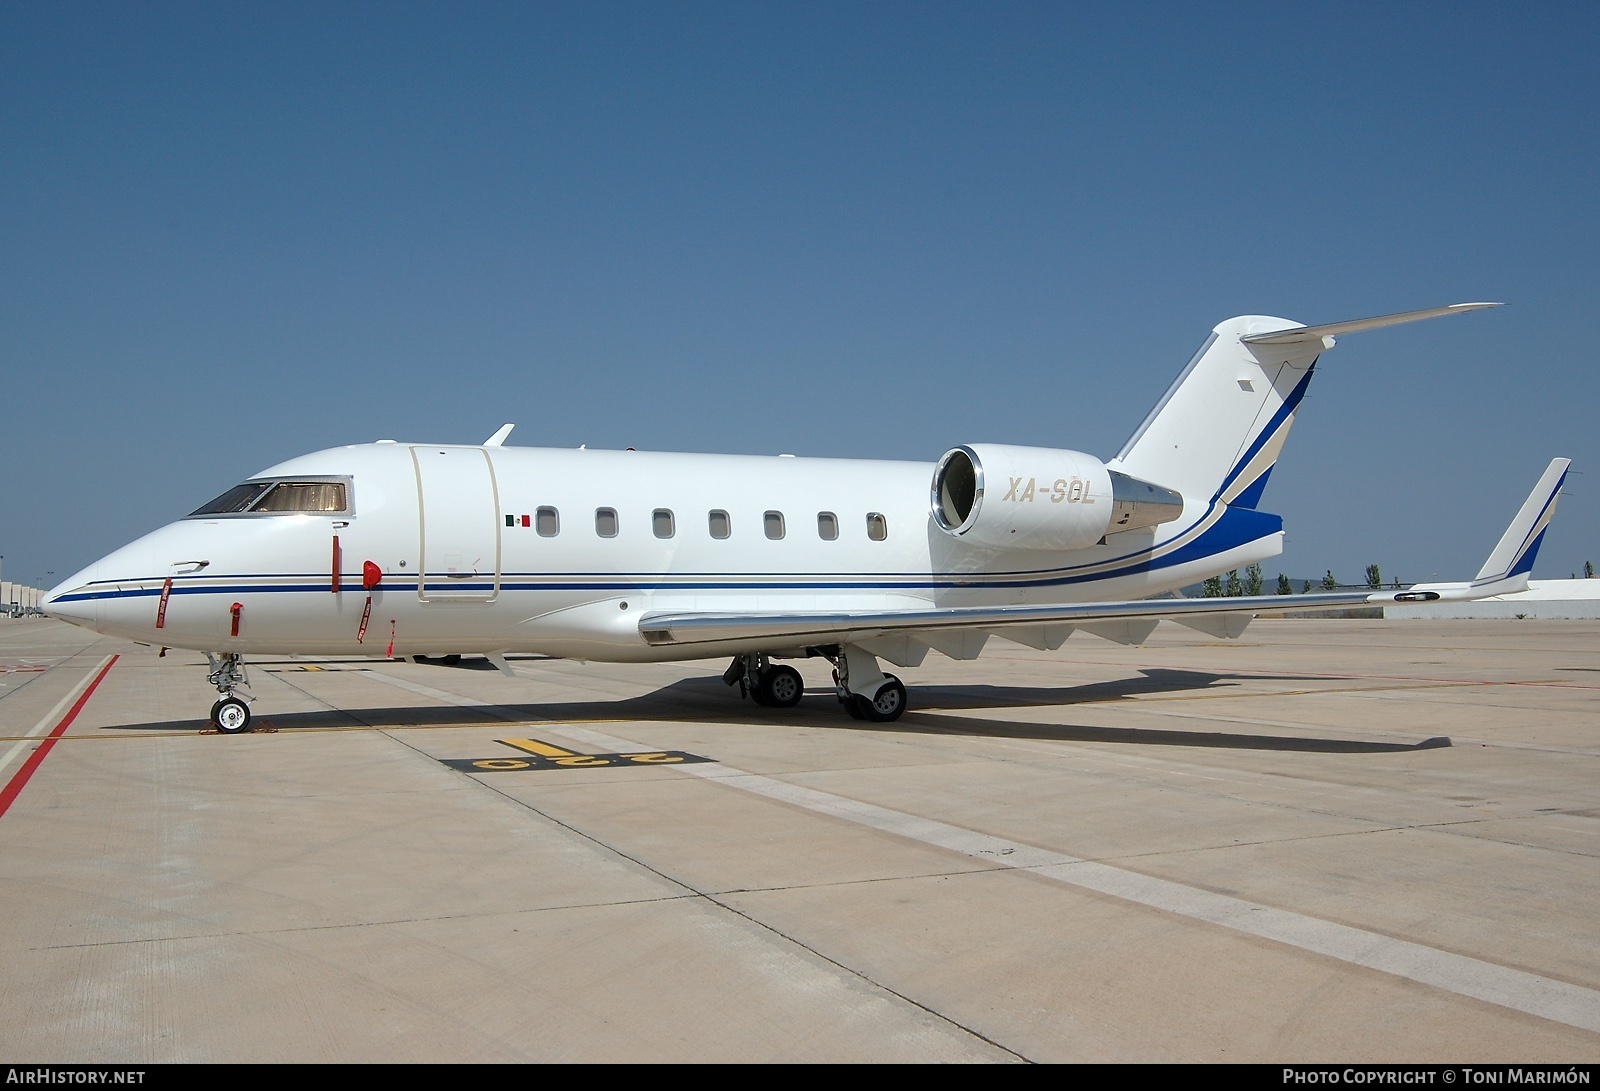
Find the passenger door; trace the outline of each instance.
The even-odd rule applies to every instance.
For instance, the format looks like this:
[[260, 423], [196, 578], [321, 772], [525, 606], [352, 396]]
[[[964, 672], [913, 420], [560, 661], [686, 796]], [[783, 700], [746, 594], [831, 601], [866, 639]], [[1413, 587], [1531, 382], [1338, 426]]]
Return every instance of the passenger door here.
[[416, 469], [419, 495], [419, 530], [420, 534], [419, 595], [424, 601], [490, 601], [498, 595], [500, 575], [500, 537], [497, 490], [492, 466], [484, 449], [478, 448], [413, 446], [411, 451]]

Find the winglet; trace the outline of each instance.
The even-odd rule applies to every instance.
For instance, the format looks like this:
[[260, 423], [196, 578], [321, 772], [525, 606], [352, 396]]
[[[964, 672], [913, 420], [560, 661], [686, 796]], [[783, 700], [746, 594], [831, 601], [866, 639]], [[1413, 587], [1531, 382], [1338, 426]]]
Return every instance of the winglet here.
[[490, 447], [497, 447], [502, 446], [514, 428], [514, 424], [506, 423], [489, 438], [484, 442], [483, 446]]
[[1325, 337], [1330, 337], [1489, 308], [1502, 305], [1493, 301], [1459, 304], [1309, 327], [1304, 326], [1243, 336], [1239, 339], [1246, 344], [1279, 345], [1318, 341]]

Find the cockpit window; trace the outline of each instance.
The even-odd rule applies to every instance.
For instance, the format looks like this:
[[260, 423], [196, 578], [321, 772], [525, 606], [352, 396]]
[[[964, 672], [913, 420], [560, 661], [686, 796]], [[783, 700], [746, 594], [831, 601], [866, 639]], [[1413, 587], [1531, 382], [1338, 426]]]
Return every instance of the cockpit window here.
[[214, 500], [191, 513], [191, 517], [242, 514], [273, 514], [296, 513], [338, 514], [350, 511], [347, 481], [266, 480], [243, 483], [229, 490]]
[[257, 512], [300, 512], [337, 513], [345, 510], [345, 485], [340, 482], [278, 482], [251, 510]]
[[250, 482], [235, 486], [220, 496], [191, 513], [194, 516], [241, 513], [248, 510], [272, 484], [271, 482]]

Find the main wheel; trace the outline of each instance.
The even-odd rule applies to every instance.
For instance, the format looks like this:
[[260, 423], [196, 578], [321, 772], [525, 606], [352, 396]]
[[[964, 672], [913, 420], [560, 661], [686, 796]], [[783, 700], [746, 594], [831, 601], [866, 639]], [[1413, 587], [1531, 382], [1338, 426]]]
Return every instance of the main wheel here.
[[236, 734], [246, 732], [249, 728], [252, 715], [244, 701], [236, 697], [228, 696], [217, 701], [211, 708], [211, 722], [218, 732], [226, 734]]
[[804, 689], [803, 681], [798, 671], [788, 666], [776, 666], [768, 669], [761, 677], [757, 685], [757, 690], [762, 703], [770, 707], [783, 708], [793, 707], [800, 702]]
[[869, 699], [861, 695], [854, 695], [853, 703], [864, 719], [875, 722], [890, 722], [898, 720], [907, 707], [907, 692], [905, 686], [895, 675], [884, 675], [888, 682], [879, 691], [875, 698]]

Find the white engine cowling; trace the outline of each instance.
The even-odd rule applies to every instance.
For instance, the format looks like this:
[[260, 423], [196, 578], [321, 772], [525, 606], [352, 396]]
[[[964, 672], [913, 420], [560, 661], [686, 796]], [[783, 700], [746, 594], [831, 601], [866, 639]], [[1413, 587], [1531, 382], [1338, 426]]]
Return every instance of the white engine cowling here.
[[944, 531], [965, 541], [997, 548], [1062, 551], [1086, 548], [1113, 534], [1174, 519], [1181, 515], [1183, 500], [1177, 493], [1107, 469], [1099, 459], [1079, 451], [984, 444], [953, 448], [938, 461], [931, 484], [931, 510], [936, 523]]

